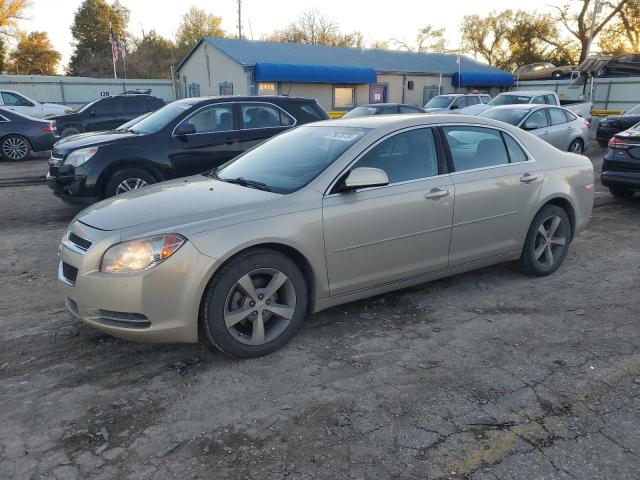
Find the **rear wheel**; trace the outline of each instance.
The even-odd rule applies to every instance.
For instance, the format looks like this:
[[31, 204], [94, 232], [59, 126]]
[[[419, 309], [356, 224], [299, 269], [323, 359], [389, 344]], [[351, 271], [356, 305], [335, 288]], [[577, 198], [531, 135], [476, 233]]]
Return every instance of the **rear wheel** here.
[[578, 138], [572, 141], [570, 145], [568, 150], [573, 153], [582, 154], [584, 151], [584, 144], [582, 140]]
[[62, 130], [61, 134], [61, 138], [63, 138], [81, 133], [82, 133], [81, 130], [77, 127], [66, 127]]
[[559, 268], [566, 256], [571, 238], [571, 225], [570, 220], [565, 210], [558, 206], [549, 204], [544, 207], [537, 213], [530, 227], [519, 263], [522, 270], [531, 275], [540, 276], [549, 275]]
[[104, 194], [105, 198], [119, 195], [142, 188], [151, 184], [156, 183], [156, 179], [148, 172], [140, 168], [128, 168], [115, 172], [112, 176], [105, 187]]
[[3, 157], [11, 161], [19, 161], [24, 160], [29, 156], [31, 149], [29, 142], [26, 138], [20, 135], [8, 135], [1, 140], [0, 149]]
[[612, 195], [617, 198], [626, 199], [630, 198], [634, 195], [634, 191], [632, 190], [619, 187], [609, 187], [609, 190]]
[[277, 252], [265, 249], [256, 249], [239, 255], [231, 260], [217, 272], [207, 288], [201, 310], [201, 320], [204, 333], [210, 343], [228, 355], [244, 358], [264, 356], [284, 346], [303, 325], [308, 299], [307, 283], [300, 269], [291, 259]]

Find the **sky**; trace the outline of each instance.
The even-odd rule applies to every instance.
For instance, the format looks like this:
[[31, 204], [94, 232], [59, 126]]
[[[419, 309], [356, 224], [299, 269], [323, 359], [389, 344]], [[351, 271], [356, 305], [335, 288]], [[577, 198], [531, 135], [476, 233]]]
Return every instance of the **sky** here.
[[[511, 0], [507, 3], [503, 0], [393, 0], [389, 1], [339, 0], [242, 0], [243, 36], [256, 40], [276, 29], [284, 27], [306, 9], [315, 8], [339, 24], [343, 32], [359, 31], [364, 34], [365, 41], [396, 39], [413, 42], [418, 30], [428, 23], [438, 28], [445, 27], [450, 45], [457, 46], [460, 42], [459, 25], [464, 15], [474, 13], [484, 15], [493, 10], [514, 9], [536, 10], [540, 12], [551, 12], [550, 4], [561, 4], [561, 0]], [[129, 31], [139, 37], [143, 31], [154, 29], [164, 36], [172, 38], [176, 32], [181, 16], [193, 5], [223, 18], [223, 28], [228, 31], [237, 32], [237, 0], [120, 0], [131, 12]], [[22, 21], [20, 27], [26, 31], [46, 30], [55, 48], [62, 53], [62, 65], [67, 63], [72, 51], [70, 27], [81, 0], [31, 0], [31, 6], [28, 11], [28, 20]]]

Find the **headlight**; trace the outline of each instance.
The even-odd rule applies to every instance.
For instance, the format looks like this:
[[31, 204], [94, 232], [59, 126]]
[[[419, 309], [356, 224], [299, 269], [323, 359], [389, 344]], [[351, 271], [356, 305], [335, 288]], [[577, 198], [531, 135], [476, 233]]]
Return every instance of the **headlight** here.
[[144, 270], [153, 267], [168, 258], [180, 248], [187, 241], [182, 236], [171, 234], [166, 234], [123, 242], [110, 247], [105, 253], [102, 258], [100, 266], [100, 272], [116, 274], [134, 272]]
[[75, 167], [83, 164], [96, 154], [98, 150], [98, 147], [88, 147], [90, 148], [85, 148], [74, 151], [64, 160], [64, 165], [71, 165]]

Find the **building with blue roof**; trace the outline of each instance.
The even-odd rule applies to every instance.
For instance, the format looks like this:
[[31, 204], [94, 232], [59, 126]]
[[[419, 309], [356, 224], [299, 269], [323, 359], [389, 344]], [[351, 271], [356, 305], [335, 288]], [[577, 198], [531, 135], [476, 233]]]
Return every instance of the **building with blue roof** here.
[[362, 104], [393, 102], [421, 106], [438, 93], [465, 93], [472, 90], [494, 94], [513, 85], [514, 79], [512, 74], [465, 57], [454, 54], [417, 53], [401, 51], [363, 49], [225, 38], [202, 38], [176, 68], [179, 96], [186, 97], [205, 95], [269, 95], [278, 94], [316, 98], [322, 107], [328, 110], [346, 110]]

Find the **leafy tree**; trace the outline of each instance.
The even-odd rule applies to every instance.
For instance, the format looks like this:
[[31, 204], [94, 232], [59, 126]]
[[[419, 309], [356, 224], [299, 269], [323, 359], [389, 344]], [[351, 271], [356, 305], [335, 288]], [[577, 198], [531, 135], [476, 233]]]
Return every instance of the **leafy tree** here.
[[141, 38], [134, 39], [132, 52], [126, 57], [128, 74], [131, 78], [171, 78], [171, 69], [175, 47], [173, 42], [159, 35], [154, 29], [149, 32], [143, 34]]
[[364, 40], [362, 34], [358, 32], [346, 33], [342, 33], [338, 24], [326, 16], [322, 14], [316, 9], [305, 10], [293, 23], [292, 21], [287, 27], [276, 31], [264, 38], [267, 40], [281, 42], [290, 42], [319, 45], [323, 45], [347, 47], [356, 47], [361, 48], [364, 44]]
[[6, 35], [14, 36], [14, 32], [16, 31], [18, 21], [25, 19], [25, 11], [29, 5], [29, 0], [0, 0], [0, 32]]
[[403, 41], [397, 40], [393, 40], [400, 48], [404, 48], [408, 51], [417, 52], [446, 53], [451, 51], [446, 47], [447, 43], [444, 36], [445, 32], [444, 28], [438, 29], [430, 25], [427, 25], [419, 30], [416, 36], [416, 42], [415, 46], [409, 44]]
[[509, 49], [508, 38], [511, 32], [511, 22], [513, 18], [513, 13], [510, 9], [502, 12], [491, 12], [485, 17], [475, 14], [464, 16], [461, 26], [463, 41], [462, 47], [466, 51], [473, 53], [475, 56], [479, 56], [489, 64], [501, 68], [505, 68], [509, 63]]
[[129, 10], [117, 0], [112, 5], [103, 0], [84, 0], [76, 12], [71, 29], [74, 40], [74, 50], [68, 68], [68, 73], [73, 76], [83, 76], [108, 77], [113, 75], [113, 70], [111, 48], [109, 41], [110, 25], [118, 40], [126, 44], [127, 40], [127, 28], [129, 20]]
[[598, 45], [601, 53], [615, 55], [640, 51], [640, 2], [629, 2], [619, 11], [615, 20], [607, 27], [603, 29], [599, 37], [599, 41]]
[[37, 32], [25, 33], [19, 33], [19, 40], [17, 46], [9, 55], [8, 69], [10, 73], [21, 74], [34, 74], [53, 75], [57, 73], [57, 68], [61, 58], [60, 53], [54, 49], [46, 32]]
[[[605, 1], [599, 0], [572, 0], [561, 7], [554, 7], [557, 11], [557, 20], [563, 24], [569, 33], [577, 39], [580, 44], [580, 50], [579, 63], [586, 59], [592, 38], [595, 38], [621, 11], [628, 3], [635, 3], [639, 0], [609, 0]], [[594, 23], [594, 7], [599, 4], [602, 11], [598, 14]], [[637, 24], [634, 28], [638, 29]]]
[[181, 58], [188, 53], [193, 46], [203, 37], [223, 37], [227, 35], [221, 26], [222, 22], [221, 17], [206, 13], [204, 10], [196, 7], [191, 7], [188, 12], [183, 15], [176, 35], [176, 44], [178, 51], [178, 57]]
[[7, 68], [6, 61], [6, 44], [4, 40], [5, 39], [0, 38], [0, 72], [5, 72]]

